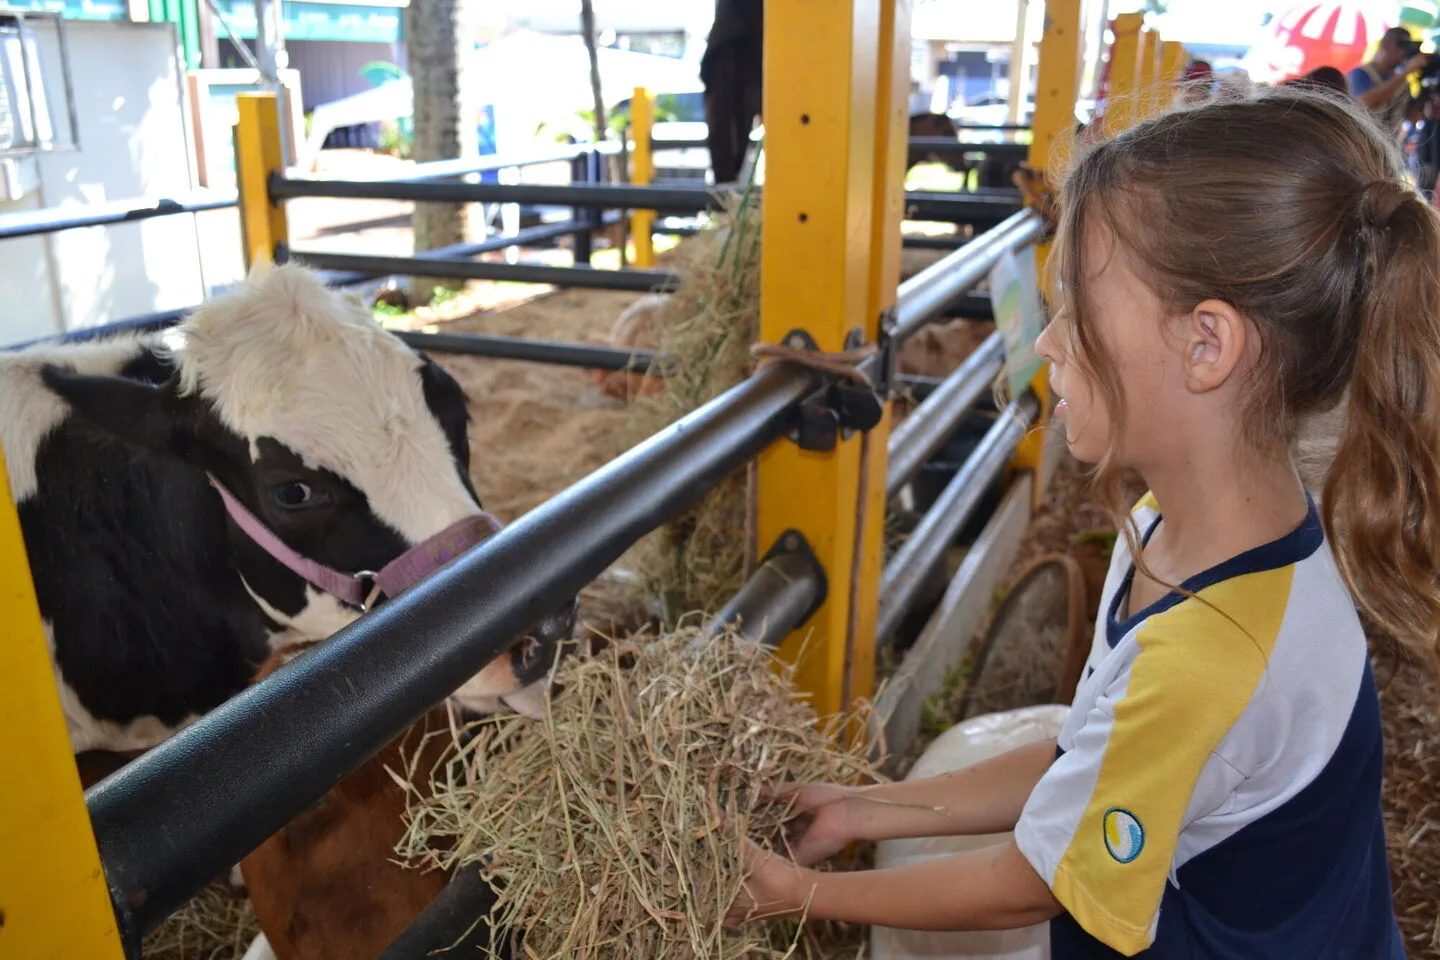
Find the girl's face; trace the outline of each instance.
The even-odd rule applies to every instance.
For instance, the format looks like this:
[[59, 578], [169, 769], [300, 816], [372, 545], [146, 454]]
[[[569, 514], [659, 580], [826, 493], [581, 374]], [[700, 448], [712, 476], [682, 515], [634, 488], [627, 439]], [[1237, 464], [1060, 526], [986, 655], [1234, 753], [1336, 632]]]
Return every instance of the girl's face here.
[[1124, 252], [1100, 229], [1090, 229], [1083, 243], [1083, 286], [1071, 296], [1083, 298], [1090, 342], [1105, 354], [1119, 383], [1124, 410], [1124, 437], [1115, 437], [1116, 422], [1094, 373], [1077, 357], [1075, 322], [1070, 309], [1061, 308], [1036, 342], [1037, 353], [1050, 364], [1050, 384], [1056, 400], [1055, 417], [1065, 430], [1069, 450], [1080, 462], [1098, 463], [1113, 446], [1126, 466], [1139, 467], [1165, 446], [1166, 411], [1176, 409], [1171, 393], [1185, 390], [1176, 362], [1176, 345], [1165, 343], [1163, 304], [1132, 270]]

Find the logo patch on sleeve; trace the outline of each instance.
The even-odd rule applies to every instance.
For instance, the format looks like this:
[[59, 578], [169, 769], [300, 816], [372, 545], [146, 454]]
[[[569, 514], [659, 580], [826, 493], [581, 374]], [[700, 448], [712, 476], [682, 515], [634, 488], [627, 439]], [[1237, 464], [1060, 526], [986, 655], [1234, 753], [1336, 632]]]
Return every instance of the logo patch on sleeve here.
[[1103, 832], [1106, 849], [1115, 861], [1123, 864], [1130, 863], [1138, 857], [1144, 847], [1145, 837], [1143, 827], [1138, 819], [1129, 811], [1119, 808], [1110, 808], [1103, 817]]

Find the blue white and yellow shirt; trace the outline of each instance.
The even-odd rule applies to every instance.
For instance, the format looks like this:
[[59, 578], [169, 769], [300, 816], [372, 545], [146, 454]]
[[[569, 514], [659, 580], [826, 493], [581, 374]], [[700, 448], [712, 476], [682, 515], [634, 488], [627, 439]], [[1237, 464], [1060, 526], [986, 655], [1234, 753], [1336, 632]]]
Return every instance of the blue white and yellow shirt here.
[[[1067, 911], [1051, 923], [1052, 960], [1125, 956], [1204, 960], [1405, 960], [1391, 900], [1380, 800], [1383, 754], [1379, 711], [1364, 633], [1311, 501], [1308, 519], [1296, 530], [1182, 583], [1197, 599], [1174, 593], [1122, 620], [1134, 566], [1122, 539], [1117, 545], [1104, 590], [1093, 648], [1058, 743], [1057, 758], [1027, 802], [1015, 832], [1016, 844]], [[1144, 542], [1161, 520], [1157, 504], [1148, 494], [1132, 513]]]

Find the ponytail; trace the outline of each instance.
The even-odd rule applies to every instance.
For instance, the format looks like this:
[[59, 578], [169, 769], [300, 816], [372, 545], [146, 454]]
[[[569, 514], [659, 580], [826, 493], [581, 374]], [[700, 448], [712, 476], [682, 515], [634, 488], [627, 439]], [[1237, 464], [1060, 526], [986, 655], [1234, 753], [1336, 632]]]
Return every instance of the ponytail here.
[[1338, 445], [1321, 493], [1323, 520], [1342, 574], [1360, 607], [1375, 624], [1403, 644], [1440, 665], [1440, 216], [1412, 189], [1393, 179], [1374, 182], [1357, 199], [1357, 236], [1364, 265], [1357, 344]]

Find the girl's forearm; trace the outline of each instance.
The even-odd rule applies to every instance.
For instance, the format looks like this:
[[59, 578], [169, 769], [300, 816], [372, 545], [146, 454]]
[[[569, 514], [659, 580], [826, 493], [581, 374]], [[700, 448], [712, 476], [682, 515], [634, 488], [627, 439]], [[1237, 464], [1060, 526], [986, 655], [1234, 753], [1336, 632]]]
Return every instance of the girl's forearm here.
[[813, 918], [906, 929], [955, 931], [1012, 929], [1046, 921], [1062, 913], [1062, 907], [1012, 842], [898, 868], [830, 874], [803, 870], [796, 884], [794, 908]]
[[863, 788], [844, 800], [846, 822], [854, 839], [876, 842], [881, 840], [928, 836], [969, 835], [1003, 832], [1013, 829], [1031, 792], [1055, 758], [1055, 741], [1051, 739], [1019, 748], [962, 769], [933, 777]]

